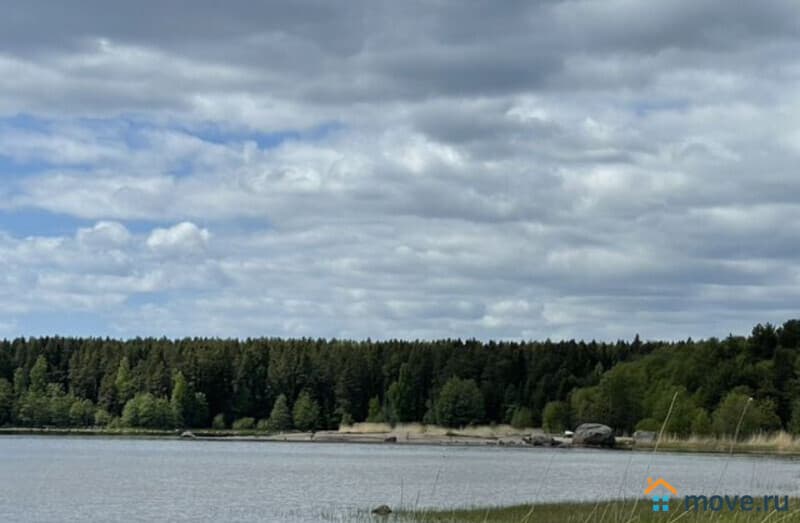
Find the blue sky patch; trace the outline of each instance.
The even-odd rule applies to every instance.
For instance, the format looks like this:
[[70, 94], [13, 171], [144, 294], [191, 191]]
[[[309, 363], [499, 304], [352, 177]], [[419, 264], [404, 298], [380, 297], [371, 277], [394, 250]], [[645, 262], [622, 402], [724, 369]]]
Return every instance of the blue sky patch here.
[[16, 237], [41, 236], [72, 236], [79, 227], [91, 227], [96, 221], [77, 218], [70, 215], [59, 213], [53, 213], [45, 210], [35, 209], [20, 209], [8, 211], [0, 210], [0, 229]]

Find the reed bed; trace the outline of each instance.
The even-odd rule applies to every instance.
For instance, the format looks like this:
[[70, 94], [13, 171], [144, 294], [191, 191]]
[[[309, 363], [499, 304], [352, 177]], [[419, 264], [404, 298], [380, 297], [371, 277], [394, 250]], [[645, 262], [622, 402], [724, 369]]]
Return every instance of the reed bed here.
[[[771, 433], [760, 433], [745, 438], [735, 439], [729, 436], [696, 436], [682, 437], [671, 435], [664, 435], [659, 444], [659, 450], [687, 452], [733, 453], [748, 453], [786, 455], [800, 455], [800, 438], [783, 431]], [[634, 448], [638, 450], [652, 449], [656, 442], [636, 442]]]

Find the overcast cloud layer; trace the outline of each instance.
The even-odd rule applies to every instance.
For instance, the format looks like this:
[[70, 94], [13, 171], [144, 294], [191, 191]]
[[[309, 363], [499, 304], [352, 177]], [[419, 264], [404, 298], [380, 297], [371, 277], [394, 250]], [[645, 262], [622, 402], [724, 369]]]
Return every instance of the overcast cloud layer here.
[[754, 323], [797, 317], [800, 300], [800, 61], [800, 8], [795, 1], [730, 2], [721, 0], [514, 2], [290, 2], [105, 2], [0, 1], [0, 336], [51, 334], [99, 335], [400, 337], [557, 338], [678, 338], [747, 333]]

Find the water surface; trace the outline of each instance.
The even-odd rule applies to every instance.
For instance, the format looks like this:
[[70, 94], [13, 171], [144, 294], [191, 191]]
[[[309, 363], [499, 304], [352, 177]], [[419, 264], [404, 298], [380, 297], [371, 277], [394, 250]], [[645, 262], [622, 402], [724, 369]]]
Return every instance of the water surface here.
[[97, 522], [162, 521], [272, 521], [301, 522], [349, 520], [348, 515], [385, 503], [391, 506], [440, 507], [510, 504], [537, 501], [590, 500], [641, 496], [646, 476], [664, 476], [683, 493], [779, 494], [796, 496], [800, 494], [800, 461], [778, 458], [649, 453], [563, 449], [261, 442], [231, 442], [83, 437], [4, 436], [0, 438], [0, 513], [3, 521], [32, 522], [92, 521]]

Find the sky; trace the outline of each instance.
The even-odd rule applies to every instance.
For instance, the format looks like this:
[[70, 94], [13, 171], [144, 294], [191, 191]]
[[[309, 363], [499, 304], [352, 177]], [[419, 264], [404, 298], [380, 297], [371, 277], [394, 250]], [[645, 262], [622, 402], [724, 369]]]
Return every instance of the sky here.
[[32, 335], [397, 338], [560, 339], [681, 339], [748, 333], [754, 324], [796, 318], [800, 299], [800, 39], [800, 7], [794, 0], [750, 2], [693, 0], [455, 1], [246, 2], [242, 1], [0, 1], [0, 338]]

